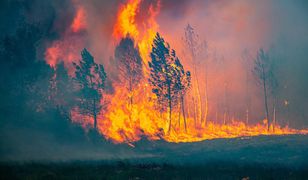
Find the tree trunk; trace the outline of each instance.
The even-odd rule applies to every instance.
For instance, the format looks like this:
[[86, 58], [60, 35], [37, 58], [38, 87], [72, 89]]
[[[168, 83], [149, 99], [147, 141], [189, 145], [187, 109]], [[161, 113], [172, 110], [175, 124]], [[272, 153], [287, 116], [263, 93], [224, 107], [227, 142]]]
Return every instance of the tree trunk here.
[[248, 75], [249, 77], [248, 73], [249, 74], [247, 70], [246, 72], [246, 125], [250, 124], [249, 123], [249, 109], [250, 105], [249, 100], [250, 102], [249, 97], [249, 93], [248, 90], [249, 92], [248, 88], [249, 90], [248, 85], [249, 81], [248, 80]]
[[196, 111], [195, 100], [193, 96], [192, 98], [194, 106], [193, 112], [194, 120], [194, 124], [196, 130], [197, 127], [197, 122], [196, 115]]
[[202, 109], [201, 96], [200, 92], [199, 83], [197, 72], [197, 70], [195, 60], [196, 62], [195, 57], [194, 55], [192, 56], [193, 60], [193, 64], [194, 68], [193, 69], [194, 73], [193, 71], [195, 78], [195, 92], [194, 94], [196, 98], [197, 96], [197, 100], [195, 100], [195, 105], [196, 107], [195, 106], [197, 116], [196, 119], [197, 117], [196, 121], [200, 121], [201, 125], [202, 123]]
[[184, 124], [185, 132], [187, 132], [186, 119], [185, 113], [184, 102], [184, 98], [182, 95], [181, 100], [181, 102], [182, 112], [184, 120]]
[[[267, 98], [267, 94], [266, 83], [265, 78], [263, 78], [263, 85], [264, 97], [265, 109], [266, 113], [266, 117], [268, 125], [268, 131], [270, 131], [270, 128], [271, 122], [269, 118], [268, 105]], [[265, 75], [264, 72], [264, 68], [263, 70], [263, 77], [266, 77], [264, 75]]]
[[208, 67], [207, 69], [207, 64], [206, 62], [205, 73], [205, 105], [204, 120], [204, 125], [205, 127], [207, 123], [208, 109], [208, 73], [207, 75], [208, 71], [207, 73]]
[[93, 106], [93, 111], [94, 125], [94, 129], [97, 130], [97, 118], [96, 105], [96, 99], [94, 99]]
[[172, 121], [172, 110], [171, 101], [170, 99], [168, 105], [169, 103], [169, 124], [168, 133], [170, 133]]
[[224, 111], [223, 120], [223, 124], [226, 124], [227, 117], [229, 116], [228, 104], [227, 91], [227, 83], [225, 80], [224, 87]]
[[178, 122], [179, 128], [180, 130], [180, 126], [181, 112], [181, 104], [179, 105], [178, 116]]
[[133, 106], [133, 101], [132, 88], [133, 90], [132, 85], [132, 79], [130, 76], [129, 83], [129, 103], [130, 109], [129, 120], [132, 121]]
[[169, 114], [169, 124], [168, 133], [170, 133], [172, 121], [172, 107], [171, 92], [171, 87], [169, 86], [171, 86], [169, 82], [168, 89], [168, 100]]
[[276, 118], [276, 102], [277, 100], [275, 96], [273, 106], [273, 132], [275, 132]]

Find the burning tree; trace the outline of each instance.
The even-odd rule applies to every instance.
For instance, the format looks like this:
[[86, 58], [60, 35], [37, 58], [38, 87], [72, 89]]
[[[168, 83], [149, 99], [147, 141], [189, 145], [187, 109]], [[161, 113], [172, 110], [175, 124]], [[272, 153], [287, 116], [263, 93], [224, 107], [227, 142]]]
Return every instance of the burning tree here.
[[134, 90], [137, 86], [142, 78], [142, 60], [138, 48], [135, 48], [133, 39], [128, 35], [128, 36], [122, 39], [121, 40], [118, 46], [116, 47], [115, 52], [115, 59], [117, 63], [117, 67], [119, 70], [120, 81], [126, 86], [129, 93], [129, 103], [131, 108], [132, 108], [133, 102]]
[[[170, 50], [169, 44], [157, 33], [152, 46], [153, 46], [151, 54], [151, 62], [149, 62], [150, 72], [150, 76], [149, 81], [152, 86], [152, 92], [156, 95], [157, 99], [157, 103], [160, 105], [161, 111], [165, 111], [168, 106], [169, 120], [169, 124], [168, 133], [171, 129], [172, 119], [172, 108], [178, 104], [179, 100], [183, 100], [186, 91], [190, 84], [190, 72], [185, 72], [174, 50]], [[182, 108], [184, 108], [183, 103]]]
[[79, 113], [85, 115], [93, 117], [94, 123], [94, 129], [97, 129], [97, 116], [100, 112], [102, 108], [100, 101], [102, 97], [105, 86], [106, 74], [103, 65], [95, 63], [92, 55], [85, 49], [81, 53], [82, 58], [79, 62], [79, 64], [73, 63], [76, 69], [75, 74], [75, 80], [79, 87], [78, 109]]
[[199, 34], [196, 34], [194, 29], [189, 23], [185, 29], [184, 44], [190, 59], [192, 63], [193, 71], [193, 75], [195, 78], [193, 83], [194, 95], [193, 99], [194, 109], [194, 114], [196, 114], [195, 121], [195, 123], [198, 119], [202, 124], [206, 124], [208, 111], [208, 91], [207, 93], [208, 87], [207, 88], [208, 84], [207, 78], [208, 72], [207, 73], [208, 68], [208, 64], [206, 58], [205, 61], [205, 112], [203, 109], [202, 99], [201, 95], [200, 84], [198, 74], [198, 69], [197, 67], [199, 62], [197, 62], [198, 57], [200, 54], [202, 50], [208, 51], [207, 50], [207, 43], [205, 42], [200, 42], [198, 35]]
[[[271, 124], [275, 125], [276, 103], [276, 95], [275, 95], [278, 84], [277, 80], [274, 74], [274, 63], [273, 59], [270, 58], [268, 53], [266, 52], [261, 48], [258, 52], [255, 60], [253, 72], [254, 74], [257, 78], [259, 85], [262, 87], [264, 96], [264, 102], [266, 118], [268, 122], [268, 132], [270, 129]], [[273, 109], [274, 117], [273, 123], [271, 120], [269, 116], [269, 107], [268, 96], [271, 95], [274, 97]]]

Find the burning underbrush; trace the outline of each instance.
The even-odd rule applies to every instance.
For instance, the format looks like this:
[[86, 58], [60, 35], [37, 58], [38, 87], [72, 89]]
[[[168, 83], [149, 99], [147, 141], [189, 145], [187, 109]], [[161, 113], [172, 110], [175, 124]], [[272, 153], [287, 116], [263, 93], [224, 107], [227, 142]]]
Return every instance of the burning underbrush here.
[[[298, 130], [279, 126], [275, 119], [271, 120], [267, 116], [263, 122], [254, 125], [230, 118], [229, 122], [225, 121], [225, 113], [223, 122], [214, 122], [207, 118], [209, 105], [207, 95], [203, 99], [200, 94], [202, 90], [199, 86], [197, 69], [196, 64], [192, 63], [192, 72], [186, 70], [186, 66], [182, 65], [182, 60], [158, 32], [159, 26], [155, 19], [160, 11], [160, 2], [158, 1], [147, 6], [147, 11], [142, 10], [144, 1], [140, 0], [129, 0], [124, 4], [120, 5], [112, 34], [116, 45], [113, 61], [115, 71], [113, 76], [109, 77], [108, 69], [104, 70], [103, 65], [97, 63], [92, 55], [86, 50], [82, 50], [82, 60], [77, 62], [79, 52], [85, 44], [84, 40], [87, 29], [85, 21], [87, 14], [84, 8], [78, 4], [75, 17], [71, 25], [60, 40], [54, 41], [46, 51], [45, 55], [47, 63], [51, 66], [57, 68], [56, 65], [63, 59], [67, 65], [74, 62], [75, 72], [72, 76], [73, 81], [78, 83], [72, 87], [79, 91], [80, 96], [76, 98], [77, 104], [69, 109], [72, 121], [81, 124], [85, 129], [94, 128], [104, 137], [116, 143], [131, 143], [139, 140], [144, 136], [151, 140], [163, 139], [169, 142], [192, 142], [218, 138], [232, 138], [246, 136], [296, 134], [307, 134], [308, 130]], [[197, 44], [192, 27], [188, 25], [186, 29], [186, 44], [190, 46], [189, 53], [191, 62], [195, 61], [197, 54], [195, 50], [201, 48]], [[105, 85], [108, 80], [113, 88]], [[208, 88], [206, 83], [203, 89]], [[188, 60], [183, 60], [187, 64]]]

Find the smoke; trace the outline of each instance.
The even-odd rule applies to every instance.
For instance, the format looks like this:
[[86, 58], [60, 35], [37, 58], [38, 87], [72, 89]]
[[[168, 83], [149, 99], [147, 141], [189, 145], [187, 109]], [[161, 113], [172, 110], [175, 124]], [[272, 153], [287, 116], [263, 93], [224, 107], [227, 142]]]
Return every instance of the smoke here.
[[[281, 88], [279, 94], [281, 98], [279, 113], [282, 124], [289, 124], [296, 127], [308, 127], [308, 114], [306, 110], [308, 103], [307, 95], [308, 89], [308, 58], [308, 4], [305, 0], [291, 1], [284, 0], [280, 1], [270, 0], [253, 1], [239, 0], [221, 0], [217, 1], [203, 0], [160, 0], [160, 12], [157, 17], [160, 32], [163, 36], [178, 53], [187, 70], [191, 70], [190, 63], [185, 56], [182, 39], [186, 25], [191, 24], [199, 35], [200, 40], [206, 40], [208, 44], [209, 55], [209, 107], [210, 119], [215, 119], [215, 111], [221, 110], [226, 103], [224, 99], [224, 83], [228, 83], [228, 104], [231, 116], [235, 118], [244, 119], [245, 111], [245, 66], [242, 62], [241, 56], [244, 49], [248, 49], [254, 58], [257, 50], [262, 47], [272, 52], [273, 56], [278, 59], [280, 70], [278, 76], [281, 83]], [[88, 48], [98, 62], [105, 65], [107, 73], [111, 73], [114, 65], [110, 60], [116, 44], [112, 35], [118, 9], [124, 1], [108, 1], [94, 0], [90, 1], [72, 0], [63, 0], [49, 1], [32, 0], [28, 1], [1, 1], [0, 8], [0, 20], [1, 38], [7, 35], [14, 34], [22, 22], [33, 24], [38, 24], [44, 33], [43, 37], [36, 46], [37, 59], [45, 60], [53, 65], [59, 61], [64, 61], [68, 64], [78, 60], [81, 48]], [[33, 130], [18, 128], [9, 126], [6, 130], [2, 132], [1, 143], [1, 152], [3, 156], [14, 149], [22, 149], [26, 151], [14, 152], [14, 155], [21, 153], [20, 159], [30, 159], [39, 151], [34, 149], [28, 144], [19, 144], [23, 142], [37, 142], [36, 146], [43, 146], [48, 153], [40, 156], [54, 156], [52, 147], [60, 144], [54, 135], [64, 136], [68, 134], [54, 132], [50, 135], [46, 135], [42, 130], [35, 132], [24, 139], [19, 138]], [[249, 89], [250, 95], [253, 100], [251, 108], [252, 114], [251, 118], [254, 123], [260, 121], [264, 116], [262, 93], [250, 73], [249, 78]], [[89, 145], [75, 143], [56, 150], [58, 155], [68, 151], [73, 151], [80, 146], [85, 147]], [[144, 0], [142, 4], [143, 8], [140, 17], [147, 15], [146, 8], [157, 1]], [[110, 148], [105, 154], [100, 154], [96, 157], [112, 157], [114, 149]], [[204, 77], [204, 59], [200, 58], [201, 63], [199, 71], [200, 77]], [[86, 148], [72, 156], [76, 157], [93, 152]], [[80, 24], [73, 25], [76, 18], [81, 7], [82, 9]], [[57, 54], [57, 49], [65, 49], [64, 54]], [[47, 48], [54, 47], [54, 51], [48, 53]], [[289, 101], [289, 107], [284, 106], [285, 101]], [[126, 147], [122, 152], [119, 157], [126, 153]], [[17, 132], [13, 136], [10, 131]], [[223, 63], [217, 64], [216, 59]], [[47, 59], [57, 59], [51, 62]], [[200, 87], [205, 88], [202, 82]]]
[[[206, 40], [208, 44], [208, 50], [210, 54], [208, 61], [213, 63], [213, 56], [218, 54], [224, 61], [222, 65], [209, 64], [209, 94], [210, 112], [212, 120], [217, 107], [222, 108], [219, 103], [216, 97], [224, 97], [224, 83], [228, 82], [228, 105], [232, 114], [236, 118], [244, 119], [245, 109], [245, 72], [247, 68], [242, 61], [242, 53], [246, 48], [252, 57], [255, 57], [258, 49], [263, 48], [270, 51], [272, 57], [277, 59], [280, 71], [277, 77], [280, 82], [281, 88], [279, 93], [281, 98], [290, 101], [289, 108], [283, 105], [284, 101], [280, 100], [279, 118], [281, 124], [290, 124], [297, 127], [300, 125], [307, 124], [307, 117], [302, 108], [306, 107], [305, 94], [307, 87], [307, 72], [304, 68], [306, 64], [307, 35], [307, 3], [303, 1], [294, 2], [284, 1], [280, 2], [274, 1], [245, 1], [241, 0], [223, 1], [197, 1], [169, 1], [162, 4], [162, 9], [159, 18], [160, 30], [166, 38], [176, 50], [180, 51], [184, 48], [181, 38], [184, 34], [184, 28], [188, 23], [192, 25], [199, 36], [201, 40]], [[252, 121], [256, 122], [260, 120], [264, 117], [263, 96], [262, 91], [256, 84], [252, 73], [249, 74], [249, 97], [254, 100], [251, 105]], [[204, 81], [203, 74], [205, 68], [201, 66], [200, 70], [201, 81]], [[248, 68], [253, 69], [253, 58]], [[185, 57], [182, 53], [182, 61], [185, 61]], [[201, 58], [201, 62], [205, 60]], [[285, 85], [286, 81], [289, 85]]]

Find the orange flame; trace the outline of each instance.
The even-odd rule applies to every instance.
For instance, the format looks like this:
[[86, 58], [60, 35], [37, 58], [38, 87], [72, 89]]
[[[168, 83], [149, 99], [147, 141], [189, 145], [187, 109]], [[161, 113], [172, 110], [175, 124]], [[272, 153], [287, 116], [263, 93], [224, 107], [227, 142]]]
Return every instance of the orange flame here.
[[139, 48], [140, 54], [145, 64], [147, 64], [148, 56], [149, 58], [149, 53], [151, 48], [151, 44], [159, 27], [155, 19], [159, 12], [160, 4], [159, 0], [156, 5], [156, 8], [151, 4], [148, 11], [146, 17], [148, 18], [143, 18], [141, 22], [137, 22], [137, 15], [141, 10], [140, 6], [143, 0], [129, 0], [126, 5], [122, 5], [119, 9], [119, 12], [117, 16], [117, 20], [114, 27], [113, 35], [115, 38], [117, 40], [129, 34], [136, 42]]
[[[155, 108], [154, 100], [155, 98], [151, 91], [151, 87], [148, 86], [147, 82], [148, 74], [144, 71], [145, 77], [140, 83], [139, 87], [130, 93], [127, 90], [122, 84], [114, 84], [115, 93], [109, 97], [110, 103], [104, 115], [100, 117], [98, 127], [99, 131], [107, 138], [116, 143], [128, 143], [140, 140], [143, 136], [151, 140], [164, 139], [169, 142], [186, 142], [201, 141], [206, 139], [223, 138], [231, 138], [245, 136], [270, 135], [293, 134], [307, 134], [308, 130], [297, 130], [286, 127], [275, 126], [275, 131], [268, 131], [267, 121], [263, 121], [263, 124], [247, 125], [240, 121], [233, 121], [229, 124], [224, 125], [210, 122], [204, 127], [196, 127], [192, 117], [187, 117], [187, 131], [184, 130], [183, 122], [183, 118], [176, 115], [173, 116], [172, 130], [168, 134], [168, 123], [167, 114], [159, 112]], [[143, 0], [128, 0], [128, 2], [120, 7], [116, 22], [114, 28], [113, 35], [116, 40], [124, 37], [128, 34], [134, 39], [138, 47], [146, 67], [149, 60], [148, 56], [151, 49], [151, 45], [158, 29], [158, 25], [155, 20], [158, 10], [153, 8], [153, 6], [149, 6], [149, 17], [142, 19], [144, 26], [139, 26], [136, 18], [140, 10], [140, 6]], [[130, 106], [128, 102], [129, 96], [134, 96], [134, 104]]]
[[[98, 130], [105, 137], [116, 143], [130, 143], [140, 140], [143, 136], [151, 140], [163, 139], [169, 142], [190, 142], [216, 138], [231, 138], [245, 136], [270, 135], [293, 134], [307, 134], [308, 130], [297, 130], [286, 127], [275, 126], [275, 131], [268, 131], [266, 121], [261, 124], [251, 125], [247, 125], [240, 121], [233, 121], [228, 124], [220, 124], [209, 121], [205, 127], [196, 127], [194, 123], [194, 118], [187, 116], [187, 131], [185, 131], [183, 124], [183, 117], [180, 118], [175, 107], [173, 114], [172, 131], [168, 133], [168, 122], [167, 114], [159, 112], [155, 107], [154, 101], [155, 97], [151, 91], [151, 87], [147, 84], [148, 74], [146, 69], [144, 69], [144, 78], [136, 89], [130, 92], [119, 83], [114, 83], [114, 94], [103, 96], [109, 101], [107, 109], [98, 116]], [[113, 37], [118, 41], [129, 34], [134, 39], [139, 50], [144, 63], [144, 68], [147, 67], [152, 42], [159, 27], [155, 19], [159, 11], [160, 3], [158, 2], [155, 7], [152, 5], [148, 8], [147, 15], [140, 19], [137, 18], [141, 10], [142, 0], [128, 0], [126, 4], [122, 5], [119, 10], [113, 32]], [[82, 45], [82, 43], [73, 43], [72, 39], [66, 37], [61, 41], [56, 41], [46, 50], [46, 60], [51, 66], [55, 66], [59, 59], [64, 59], [70, 61], [74, 60], [79, 53], [78, 48], [75, 47], [76, 44]], [[69, 31], [76, 33], [86, 28], [85, 19], [85, 13], [83, 8], [79, 7], [76, 14]], [[72, 118], [74, 122], [79, 123], [85, 128], [92, 127], [94, 123], [91, 117], [80, 116], [74, 108], [72, 111]], [[129, 104], [129, 97], [133, 97], [135, 102], [131, 105]], [[78, 53], [72, 51], [77, 49]]]

